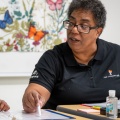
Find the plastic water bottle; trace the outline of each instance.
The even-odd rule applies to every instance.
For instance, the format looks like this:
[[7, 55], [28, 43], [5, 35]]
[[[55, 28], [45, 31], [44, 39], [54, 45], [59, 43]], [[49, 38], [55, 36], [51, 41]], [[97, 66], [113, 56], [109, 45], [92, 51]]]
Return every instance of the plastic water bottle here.
[[116, 91], [114, 90], [109, 90], [109, 95], [110, 96], [106, 97], [106, 116], [113, 119], [117, 119], [118, 113], [118, 107], [117, 109], [118, 103], [118, 99], [119, 98], [115, 97]]

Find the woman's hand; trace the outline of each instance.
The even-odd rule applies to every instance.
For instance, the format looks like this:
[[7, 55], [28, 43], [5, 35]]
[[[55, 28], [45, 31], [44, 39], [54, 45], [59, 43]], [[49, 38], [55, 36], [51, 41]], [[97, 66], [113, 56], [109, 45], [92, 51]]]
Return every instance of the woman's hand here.
[[9, 105], [3, 100], [0, 100], [0, 111], [6, 111], [10, 109]]
[[37, 91], [33, 90], [33, 91], [28, 92], [24, 94], [23, 99], [23, 107], [25, 111], [30, 113], [35, 112], [36, 112], [38, 104], [39, 105], [42, 107], [44, 103], [44, 99], [41, 97]]
[[37, 111], [37, 107], [40, 106], [42, 108], [45, 104], [47, 100], [48, 100], [50, 96], [50, 92], [44, 87], [40, 85], [34, 83], [30, 83], [26, 90], [25, 91], [24, 95], [23, 96], [22, 102], [23, 104], [23, 108], [26, 112], [31, 113], [36, 112]]

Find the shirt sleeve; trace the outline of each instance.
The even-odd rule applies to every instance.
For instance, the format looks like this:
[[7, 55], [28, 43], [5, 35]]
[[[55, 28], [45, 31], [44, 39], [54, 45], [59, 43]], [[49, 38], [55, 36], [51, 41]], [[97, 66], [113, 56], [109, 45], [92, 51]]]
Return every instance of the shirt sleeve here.
[[54, 87], [56, 81], [58, 69], [57, 68], [57, 61], [58, 63], [57, 57], [53, 51], [51, 50], [49, 50], [43, 54], [36, 65], [35, 64], [35, 68], [32, 74], [30, 79], [30, 83], [36, 83], [41, 85], [47, 89], [51, 92]]

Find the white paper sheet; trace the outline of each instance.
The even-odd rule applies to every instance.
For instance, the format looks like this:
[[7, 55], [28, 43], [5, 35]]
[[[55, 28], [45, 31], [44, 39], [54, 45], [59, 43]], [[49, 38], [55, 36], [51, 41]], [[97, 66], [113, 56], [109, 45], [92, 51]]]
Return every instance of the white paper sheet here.
[[27, 113], [21, 110], [17, 111], [12, 111], [4, 112], [0, 112], [0, 120], [57, 120], [57, 119], [61, 120], [65, 120], [69, 119], [74, 120], [74, 118], [72, 118], [72, 117], [61, 114], [57, 114], [57, 112], [47, 111], [42, 109], [41, 112], [41, 116], [40, 116], [36, 113]]

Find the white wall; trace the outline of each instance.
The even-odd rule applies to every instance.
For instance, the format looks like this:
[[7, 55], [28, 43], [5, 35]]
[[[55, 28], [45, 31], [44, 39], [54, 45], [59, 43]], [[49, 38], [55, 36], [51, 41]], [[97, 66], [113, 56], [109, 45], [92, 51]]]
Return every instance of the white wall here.
[[[42, 53], [38, 52], [40, 53], [0, 53], [0, 98], [3, 99], [8, 102], [8, 103], [11, 107], [11, 109], [22, 109], [22, 98], [24, 91], [28, 84], [29, 80], [29, 76], [33, 70], [34, 66], [40, 57]], [[101, 38], [105, 39], [105, 40], [120, 44], [120, 12], [120, 0], [100, 0], [104, 3], [107, 10], [107, 23], [104, 31], [102, 35], [101, 34]], [[1, 72], [7, 73], [5, 74], [1, 74]], [[14, 74], [17, 71], [18, 74]], [[9, 74], [10, 72], [13, 73], [13, 74]], [[24, 74], [25, 72], [26, 74], [26, 75]], [[17, 77], [14, 77], [15, 76]]]
[[29, 77], [0, 77], [0, 99], [4, 99], [10, 106], [12, 111], [13, 110], [22, 109], [22, 98], [24, 91], [25, 90], [27, 86], [29, 81]]
[[0, 77], [7, 76], [30, 76], [32, 71], [33, 71], [35, 65], [39, 59], [40, 57], [43, 53], [44, 52], [2, 52], [4, 53], [0, 53]]
[[119, 44], [120, 46], [120, 0], [101, 0], [105, 7], [107, 11], [107, 19], [106, 26], [101, 36], [99, 37], [104, 39], [107, 41], [108, 41]]

